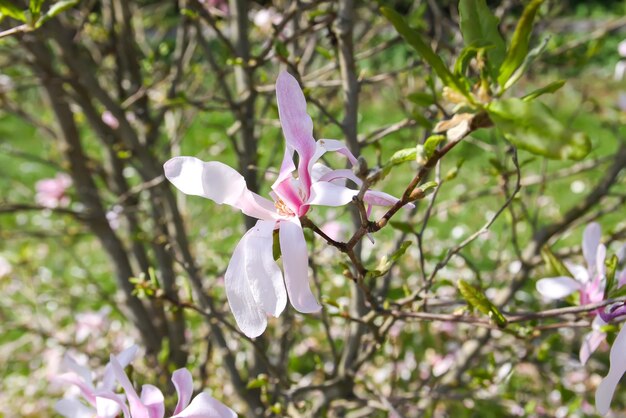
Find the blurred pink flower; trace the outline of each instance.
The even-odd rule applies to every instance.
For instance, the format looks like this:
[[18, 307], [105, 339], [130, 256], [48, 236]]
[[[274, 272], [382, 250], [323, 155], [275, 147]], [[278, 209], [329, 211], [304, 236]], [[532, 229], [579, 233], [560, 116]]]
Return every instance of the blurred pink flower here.
[[110, 307], [105, 307], [96, 312], [89, 312], [81, 313], [76, 315], [76, 340], [79, 344], [91, 336], [98, 335], [104, 331], [105, 331], [108, 326], [108, 315], [110, 311]]
[[44, 207], [49, 208], [65, 207], [69, 205], [70, 201], [69, 197], [66, 194], [67, 189], [72, 185], [72, 179], [66, 174], [60, 173], [55, 176], [57, 177], [40, 180], [35, 184], [36, 193], [35, 200], [38, 204]]
[[273, 29], [273, 25], [277, 25], [281, 22], [282, 18], [281, 14], [277, 12], [273, 7], [267, 7], [259, 10], [255, 12], [252, 19], [254, 24], [262, 33], [267, 34], [271, 34]]
[[9, 275], [12, 271], [12, 266], [6, 258], [1, 255], [0, 256], [0, 278], [2, 278]]
[[333, 240], [338, 241], [342, 240], [344, 236], [346, 228], [344, 224], [340, 222], [336, 221], [329, 221], [322, 225], [320, 229]]
[[119, 123], [118, 119], [109, 111], [107, 110], [103, 112], [101, 117], [103, 122], [108, 126], [113, 129], [115, 130], [119, 127]]
[[[91, 370], [79, 365], [70, 358], [66, 357], [66, 364], [73, 372], [58, 376], [58, 380], [78, 386], [87, 405], [77, 399], [68, 398], [61, 400], [55, 406], [56, 411], [67, 418], [91, 417], [106, 418], [118, 417], [120, 413], [126, 418], [163, 418], [165, 414], [165, 400], [162, 392], [154, 386], [149, 384], [143, 385], [140, 397], [137, 393], [132, 383], [124, 371], [125, 367], [133, 360], [137, 352], [137, 346], [133, 346], [116, 356], [111, 355], [110, 360], [105, 369], [102, 381], [98, 386], [94, 386]], [[201, 393], [192, 400], [193, 390], [193, 383], [191, 374], [188, 370], [183, 368], [175, 371], [171, 377], [178, 396], [178, 402], [170, 418], [237, 418], [236, 413], [206, 393]], [[124, 395], [114, 392], [116, 380], [124, 390]]]

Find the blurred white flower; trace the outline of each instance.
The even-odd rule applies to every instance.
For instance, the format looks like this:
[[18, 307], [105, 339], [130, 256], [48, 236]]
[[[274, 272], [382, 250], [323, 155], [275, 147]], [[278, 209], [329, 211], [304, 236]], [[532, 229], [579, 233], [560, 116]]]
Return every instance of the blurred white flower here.
[[271, 34], [273, 29], [273, 25], [279, 24], [282, 18], [280, 14], [273, 8], [269, 7], [257, 11], [253, 16], [253, 23], [262, 33], [267, 34]]
[[12, 266], [7, 259], [0, 255], [0, 278], [2, 278], [9, 275], [12, 271]]

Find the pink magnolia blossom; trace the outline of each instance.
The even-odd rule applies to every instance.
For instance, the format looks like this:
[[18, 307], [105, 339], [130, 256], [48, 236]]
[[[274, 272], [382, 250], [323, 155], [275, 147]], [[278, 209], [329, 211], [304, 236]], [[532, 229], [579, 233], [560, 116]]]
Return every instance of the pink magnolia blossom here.
[[104, 123], [112, 129], [115, 130], [119, 128], [119, 123], [118, 119], [109, 111], [107, 110], [102, 113], [101, 118]]
[[[175, 157], [164, 164], [165, 177], [183, 193], [205, 197], [219, 204], [227, 204], [240, 210], [248, 216], [259, 219], [255, 226], [246, 232], [236, 247], [225, 274], [225, 284], [228, 301], [239, 328], [251, 338], [262, 334], [267, 325], [267, 315], [278, 317], [286, 306], [287, 296], [295, 309], [303, 313], [317, 312], [321, 308], [310, 288], [308, 277], [308, 253], [300, 218], [308, 212], [311, 205], [340, 206], [349, 203], [358, 192], [341, 184], [348, 178], [360, 187], [361, 181], [349, 170], [332, 170], [317, 162], [324, 153], [332, 151], [342, 154], [354, 165], [357, 161], [341, 141], [325, 139], [314, 141], [312, 120], [306, 111], [306, 100], [297, 80], [286, 72], [282, 72], [277, 79], [276, 88], [279, 116], [286, 142], [286, 149], [278, 177], [272, 186], [272, 202], [249, 190], [242, 175], [230, 167], [220, 162], [204, 162], [193, 157]], [[363, 198], [370, 205], [393, 205], [398, 199], [384, 193], [368, 191]], [[277, 228], [285, 277], [272, 256], [273, 233]], [[299, 156], [297, 171], [294, 162], [294, 152]]]
[[65, 207], [69, 205], [70, 201], [68, 196], [66, 194], [67, 189], [72, 185], [72, 180], [67, 174], [59, 173], [53, 178], [39, 180], [35, 185], [36, 192], [35, 199], [38, 204], [44, 207], [49, 208]]
[[[601, 236], [601, 226], [596, 223], [590, 223], [585, 229], [583, 235], [582, 248], [587, 267], [565, 263], [573, 277], [561, 276], [541, 279], [537, 281], [536, 288], [543, 296], [549, 299], [562, 299], [575, 292], [579, 292], [581, 305], [600, 302], [604, 299], [606, 247], [600, 242]], [[579, 355], [581, 363], [585, 364], [589, 357], [605, 339], [607, 335], [600, 329], [605, 323], [600, 317], [596, 317], [592, 324], [593, 330], [585, 336]], [[598, 315], [596, 310], [592, 315]]]
[[[54, 409], [66, 418], [79, 418], [86, 417], [111, 418], [118, 417], [120, 412], [124, 418], [163, 418], [165, 414], [165, 400], [162, 392], [154, 386], [147, 384], [142, 387], [141, 395], [138, 395], [132, 383], [124, 371], [125, 367], [133, 360], [137, 352], [137, 346], [133, 346], [116, 356], [111, 354], [110, 361], [106, 366], [102, 382], [95, 388], [91, 371], [79, 365], [68, 356], [65, 361], [72, 372], [58, 377], [57, 379], [78, 386], [88, 405], [76, 399], [64, 399], [58, 402]], [[178, 396], [178, 402], [170, 418], [237, 418], [236, 413], [206, 393], [201, 393], [192, 400], [193, 390], [192, 376], [188, 370], [183, 368], [175, 371], [171, 377]], [[124, 395], [114, 392], [116, 380], [124, 391]]]

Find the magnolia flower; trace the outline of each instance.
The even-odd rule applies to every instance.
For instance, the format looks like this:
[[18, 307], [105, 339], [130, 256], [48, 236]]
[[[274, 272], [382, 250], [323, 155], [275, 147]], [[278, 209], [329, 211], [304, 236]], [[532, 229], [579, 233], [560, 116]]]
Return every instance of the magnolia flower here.
[[39, 180], [35, 185], [36, 192], [35, 199], [38, 204], [44, 207], [49, 208], [65, 207], [69, 205], [69, 198], [66, 194], [67, 189], [72, 185], [72, 180], [67, 174], [59, 173], [53, 178]]
[[[561, 299], [577, 291], [579, 292], [581, 305], [600, 302], [604, 299], [606, 247], [600, 243], [601, 235], [601, 226], [596, 223], [591, 223], [585, 229], [583, 235], [582, 248], [587, 267], [565, 263], [568, 269], [574, 277], [563, 276], [541, 279], [537, 281], [536, 288], [543, 296], [549, 299]], [[593, 330], [585, 336], [579, 355], [581, 363], [585, 364], [589, 357], [605, 339], [607, 335], [600, 330], [605, 323], [600, 317], [596, 317], [592, 324]], [[597, 315], [597, 311], [591, 314]]]
[[273, 7], [267, 7], [259, 10], [255, 12], [252, 19], [255, 26], [257, 26], [263, 34], [269, 34], [272, 32], [273, 26], [278, 24], [281, 22], [282, 18], [281, 14], [277, 12]]
[[[317, 162], [325, 152], [332, 151], [342, 154], [354, 165], [357, 161], [341, 141], [326, 139], [314, 141], [312, 120], [306, 111], [305, 97], [296, 79], [284, 71], [277, 78], [276, 88], [279, 116], [286, 142], [286, 149], [278, 177], [272, 186], [272, 202], [249, 190], [242, 175], [230, 167], [219, 162], [204, 162], [193, 157], [175, 157], [164, 164], [165, 177], [183, 193], [205, 197], [219, 204], [228, 204], [259, 220], [253, 228], [246, 232], [236, 247], [225, 274], [226, 296], [239, 328], [250, 338], [262, 334], [267, 325], [267, 315], [278, 317], [286, 306], [287, 296], [295, 309], [303, 313], [317, 312], [320, 308], [310, 288], [308, 277], [308, 253], [300, 218], [308, 212], [311, 205], [339, 206], [349, 203], [358, 192], [341, 184], [348, 179], [360, 186], [362, 182], [349, 170], [332, 170]], [[381, 192], [368, 191], [363, 198], [370, 205], [393, 205], [398, 199]], [[277, 229], [284, 273], [284, 277], [273, 257], [273, 233]], [[294, 153], [298, 154], [297, 174], [294, 162]]]
[[[102, 383], [95, 389], [90, 371], [79, 365], [68, 357], [66, 363], [74, 372], [61, 376], [57, 379], [77, 385], [89, 406], [75, 399], [64, 399], [58, 402], [55, 408], [60, 414], [68, 418], [80, 418], [84, 417], [113, 418], [118, 417], [121, 411], [124, 418], [163, 418], [165, 414], [165, 400], [162, 392], [154, 386], [149, 384], [143, 385], [140, 397], [137, 393], [132, 383], [124, 371], [124, 367], [132, 361], [137, 351], [137, 346], [132, 346], [117, 356], [111, 355], [110, 362], [106, 367]], [[237, 418], [236, 413], [206, 393], [201, 393], [192, 400], [193, 390], [192, 376], [188, 370], [183, 368], [175, 371], [171, 377], [178, 396], [178, 402], [170, 418]], [[126, 396], [114, 392], [116, 379], [124, 391]]]

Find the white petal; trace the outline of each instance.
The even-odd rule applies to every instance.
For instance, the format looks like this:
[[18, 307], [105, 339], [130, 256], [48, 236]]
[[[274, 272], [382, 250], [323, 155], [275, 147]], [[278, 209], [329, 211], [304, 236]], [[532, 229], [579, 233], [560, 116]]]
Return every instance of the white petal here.
[[596, 258], [596, 275], [600, 276], [604, 276], [606, 268], [605, 265], [606, 251], [606, 247], [604, 244], [600, 244], [597, 249]]
[[551, 299], [560, 299], [565, 297], [580, 289], [580, 284], [572, 278], [562, 276], [562, 277], [545, 278], [537, 281], [536, 286], [537, 290], [545, 297]]
[[297, 310], [303, 313], [317, 312], [322, 308], [317, 302], [310, 288], [308, 274], [308, 253], [303, 231], [298, 219], [294, 218], [286, 220], [281, 220], [279, 227], [279, 238], [285, 276], [285, 281], [290, 301], [293, 307]]
[[94, 409], [85, 405], [77, 399], [62, 399], [57, 402], [54, 407], [55, 411], [64, 417], [69, 418], [93, 418], [96, 412]]
[[248, 190], [243, 176], [232, 168], [219, 162], [204, 162], [194, 157], [176, 157], [171, 159], [164, 164], [164, 170], [166, 178], [183, 193], [207, 198], [219, 204], [226, 204], [237, 208], [247, 215], [260, 219], [277, 219], [273, 203]]
[[[138, 351], [139, 347], [136, 345], [132, 345], [117, 355], [115, 356], [118, 362], [122, 368], [127, 367], [134, 359]], [[115, 376], [110, 362], [105, 368], [105, 369], [102, 381], [98, 388], [101, 390], [113, 390], [115, 385]]]
[[193, 391], [193, 381], [191, 373], [185, 368], [182, 368], [175, 371], [172, 376], [172, 381], [175, 387], [178, 397], [178, 402], [176, 407], [174, 411], [174, 415], [180, 412], [189, 404]]
[[590, 279], [588, 269], [583, 266], [573, 264], [567, 261], [563, 261], [565, 265], [574, 278], [579, 282], [583, 284], [589, 282]]
[[315, 154], [312, 160], [313, 163], [318, 160], [321, 156], [327, 152], [338, 152], [343, 155], [347, 157], [347, 158], [353, 166], [357, 163], [357, 160], [347, 147], [345, 143], [342, 141], [331, 139], [321, 139], [317, 141]]
[[225, 276], [225, 286], [227, 297], [230, 307], [238, 326], [244, 334], [251, 338], [261, 335], [266, 328], [267, 324], [266, 316], [262, 309], [258, 304], [253, 295], [247, 276], [245, 258], [246, 234], [237, 245], [229, 263]]
[[606, 333], [598, 330], [593, 330], [585, 335], [583, 342], [581, 346], [579, 356], [581, 364], [585, 365], [590, 355], [594, 353], [599, 346], [606, 338]]
[[311, 205], [333, 206], [342, 206], [352, 201], [352, 198], [358, 194], [358, 190], [354, 190], [346, 187], [327, 182], [317, 182], [312, 185], [311, 191], [311, 195], [307, 203]]
[[190, 405], [178, 414], [171, 418], [237, 418], [237, 414], [232, 410], [206, 393], [201, 393], [192, 400]]
[[608, 375], [602, 381], [597, 388], [595, 396], [597, 410], [600, 415], [604, 415], [608, 413], [610, 409], [610, 404], [617, 385], [623, 375], [626, 371], [626, 346], [626, 326], [624, 326], [618, 334], [612, 346], [610, 353], [610, 366]]
[[583, 233], [582, 248], [584, 257], [587, 263], [587, 266], [590, 268], [596, 264], [596, 255], [599, 244], [600, 246], [601, 234], [601, 226], [597, 223], [593, 222], [593, 223], [588, 224]]
[[284, 284], [282, 272], [273, 257], [273, 234], [275, 223], [274, 221], [259, 221], [253, 228], [248, 231], [245, 248], [245, 265], [247, 278], [253, 295], [258, 305], [262, 307], [266, 313], [278, 317], [285, 307], [287, 302], [287, 295]]
[[129, 412], [127, 407], [125, 404], [121, 395], [117, 395], [113, 393], [107, 394], [99, 394], [96, 398], [96, 406], [97, 414], [98, 418], [113, 418], [118, 417], [121, 410], [123, 413], [124, 417], [129, 417]]

